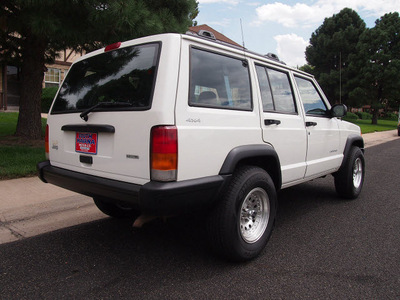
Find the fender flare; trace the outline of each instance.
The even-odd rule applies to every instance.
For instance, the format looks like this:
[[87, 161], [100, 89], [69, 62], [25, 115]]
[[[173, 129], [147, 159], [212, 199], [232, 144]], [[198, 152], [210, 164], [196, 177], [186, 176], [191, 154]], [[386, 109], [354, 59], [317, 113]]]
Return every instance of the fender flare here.
[[360, 148], [363, 153], [364, 153], [364, 141], [361, 135], [349, 135], [347, 139], [343, 154], [344, 155], [342, 163], [339, 170], [340, 170], [343, 168], [347, 161], [348, 156], [352, 147], [356, 146], [356, 147]]
[[219, 175], [231, 175], [239, 164], [243, 162], [246, 163], [256, 165], [266, 170], [269, 174], [274, 182], [277, 191], [280, 190], [282, 184], [282, 180], [280, 162], [278, 155], [274, 148], [268, 144], [262, 145], [254, 144], [256, 145], [245, 145], [236, 147], [231, 150], [228, 154], [220, 170]]

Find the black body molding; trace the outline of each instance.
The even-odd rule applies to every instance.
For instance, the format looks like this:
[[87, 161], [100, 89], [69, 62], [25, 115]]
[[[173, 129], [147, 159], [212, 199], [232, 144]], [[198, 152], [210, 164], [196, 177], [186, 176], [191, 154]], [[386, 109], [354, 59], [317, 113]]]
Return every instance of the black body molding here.
[[256, 144], [252, 145], [247, 145], [239, 146], [231, 150], [227, 156], [220, 170], [220, 175], [225, 175], [232, 174], [238, 165], [242, 164], [255, 165], [260, 167], [266, 170], [269, 174], [274, 182], [275, 187], [277, 191], [280, 190], [282, 183], [281, 171], [280, 162], [278, 155], [273, 147], [267, 144], [261, 145]]

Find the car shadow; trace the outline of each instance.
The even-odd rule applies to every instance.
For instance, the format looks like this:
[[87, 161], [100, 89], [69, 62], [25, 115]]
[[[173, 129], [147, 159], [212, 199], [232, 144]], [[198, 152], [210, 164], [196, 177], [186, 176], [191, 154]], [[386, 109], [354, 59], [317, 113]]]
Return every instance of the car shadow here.
[[[0, 246], [2, 256], [0, 280], [5, 288], [5, 295], [17, 289], [23, 294], [28, 291], [28, 287], [20, 283], [27, 281], [42, 287], [48, 287], [60, 291], [68, 291], [65, 296], [76, 297], [82, 288], [87, 295], [95, 296], [104, 295], [95, 289], [108, 284], [111, 288], [134, 282], [137, 285], [160, 286], [160, 284], [169, 284], [205, 280], [218, 274], [226, 274], [246, 268], [247, 264], [233, 264], [217, 257], [210, 252], [206, 236], [204, 215], [199, 213], [166, 219], [158, 219], [149, 223], [138, 229], [132, 228], [132, 220], [121, 220], [109, 218], [60, 230]], [[256, 261], [270, 264], [269, 260], [279, 257], [279, 248], [288, 246], [280, 243], [280, 238], [288, 234], [287, 223], [301, 224], [303, 218], [313, 210], [324, 210], [328, 206], [337, 205], [337, 197], [327, 181], [323, 180], [315, 184], [306, 184], [283, 190], [279, 194], [279, 208], [274, 237], [270, 242], [276, 246], [269, 246]], [[285, 238], [281, 243], [289, 243]], [[268, 256], [263, 255], [268, 251]]]

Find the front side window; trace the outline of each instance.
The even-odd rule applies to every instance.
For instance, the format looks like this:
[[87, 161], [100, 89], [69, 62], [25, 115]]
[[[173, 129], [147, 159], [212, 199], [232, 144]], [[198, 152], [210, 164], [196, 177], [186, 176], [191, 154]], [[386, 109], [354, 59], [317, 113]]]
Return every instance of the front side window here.
[[[103, 102], [120, 104], [115, 107], [126, 107], [123, 109], [136, 110], [145, 110], [151, 107], [152, 94], [154, 85], [160, 45], [157, 43], [122, 48], [97, 55], [81, 61], [73, 65], [68, 74], [61, 88], [53, 106], [52, 113], [56, 113], [73, 112], [85, 110]], [[99, 107], [98, 110], [106, 110]]]
[[290, 83], [289, 75], [285, 72], [280, 71], [266, 67], [257, 65], [256, 67], [263, 105], [263, 109], [265, 112], [270, 111], [293, 114], [297, 112], [294, 100], [292, 89]]
[[189, 103], [192, 106], [229, 109], [246, 110], [252, 110], [251, 92], [248, 66], [246, 61], [194, 48], [191, 48], [190, 75], [190, 80]]
[[328, 114], [327, 108], [320, 94], [312, 82], [312, 81], [302, 78], [295, 76], [295, 78], [300, 94], [306, 114], [306, 115], [325, 116]]

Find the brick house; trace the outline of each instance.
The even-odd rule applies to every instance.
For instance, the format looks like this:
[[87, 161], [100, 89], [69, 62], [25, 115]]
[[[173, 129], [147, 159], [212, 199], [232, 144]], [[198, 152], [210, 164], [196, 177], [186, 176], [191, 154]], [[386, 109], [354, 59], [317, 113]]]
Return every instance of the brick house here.
[[[18, 110], [20, 93], [20, 68], [10, 65], [2, 65], [0, 75], [0, 110]], [[44, 79], [42, 84], [43, 88], [46, 87], [57, 86], [57, 88], [64, 78], [69, 68], [74, 60], [83, 54], [67, 49], [59, 52], [54, 64], [50, 64], [46, 65], [46, 71], [44, 75]]]

